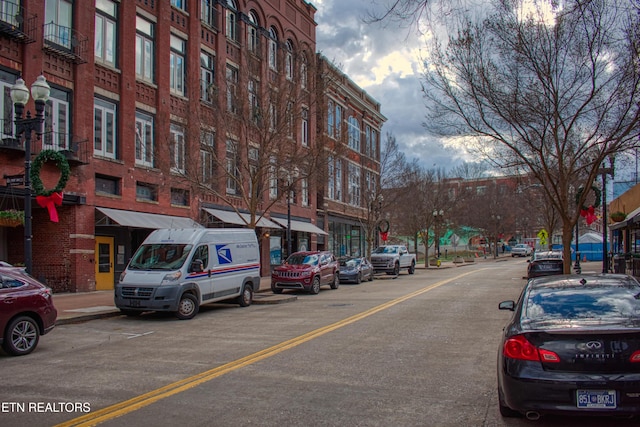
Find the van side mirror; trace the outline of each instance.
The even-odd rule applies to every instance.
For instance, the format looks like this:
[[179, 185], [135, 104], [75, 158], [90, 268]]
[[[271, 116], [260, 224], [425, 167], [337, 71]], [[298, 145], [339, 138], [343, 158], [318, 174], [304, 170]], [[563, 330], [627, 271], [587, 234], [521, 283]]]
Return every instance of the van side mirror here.
[[499, 310], [505, 310], [514, 311], [515, 307], [515, 302], [510, 300], [508, 301], [504, 301], [500, 303], [499, 304]]
[[190, 267], [189, 271], [191, 272], [195, 272], [199, 273], [203, 271], [204, 267], [203, 265], [203, 261], [199, 259], [197, 259], [192, 261]]

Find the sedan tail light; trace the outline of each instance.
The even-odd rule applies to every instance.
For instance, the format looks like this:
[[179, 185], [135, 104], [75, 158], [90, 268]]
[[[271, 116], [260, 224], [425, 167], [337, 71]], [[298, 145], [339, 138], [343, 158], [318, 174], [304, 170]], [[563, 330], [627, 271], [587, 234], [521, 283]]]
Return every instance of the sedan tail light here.
[[640, 350], [637, 350], [632, 354], [630, 358], [630, 362], [640, 363]]
[[503, 346], [503, 355], [508, 358], [540, 362], [549, 363], [556, 363], [560, 362], [559, 356], [554, 352], [536, 347], [527, 340], [524, 335], [518, 335], [508, 339]]

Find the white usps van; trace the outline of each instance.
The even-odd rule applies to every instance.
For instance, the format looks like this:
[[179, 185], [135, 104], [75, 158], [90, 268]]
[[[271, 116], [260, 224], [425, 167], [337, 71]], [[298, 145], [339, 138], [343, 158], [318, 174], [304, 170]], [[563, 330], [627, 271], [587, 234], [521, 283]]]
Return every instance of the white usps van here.
[[179, 319], [192, 319], [197, 313], [201, 304], [233, 299], [242, 307], [252, 304], [254, 292], [258, 290], [260, 285], [260, 258], [257, 238], [254, 229], [225, 229], [195, 228], [193, 229], [160, 229], [152, 232], [134, 254], [115, 287], [115, 305], [125, 314], [132, 316], [147, 311], [165, 311], [174, 312]]

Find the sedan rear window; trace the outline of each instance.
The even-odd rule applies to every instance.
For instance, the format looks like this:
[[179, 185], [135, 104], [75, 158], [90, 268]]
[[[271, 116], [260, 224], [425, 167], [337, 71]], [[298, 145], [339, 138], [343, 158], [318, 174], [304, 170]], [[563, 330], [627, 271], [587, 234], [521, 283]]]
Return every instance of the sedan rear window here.
[[526, 296], [522, 314], [522, 324], [530, 327], [555, 325], [559, 328], [570, 326], [594, 326], [628, 321], [637, 325], [640, 325], [640, 288], [636, 286], [615, 286], [607, 285], [603, 286], [595, 284], [578, 287], [543, 287], [531, 289]]

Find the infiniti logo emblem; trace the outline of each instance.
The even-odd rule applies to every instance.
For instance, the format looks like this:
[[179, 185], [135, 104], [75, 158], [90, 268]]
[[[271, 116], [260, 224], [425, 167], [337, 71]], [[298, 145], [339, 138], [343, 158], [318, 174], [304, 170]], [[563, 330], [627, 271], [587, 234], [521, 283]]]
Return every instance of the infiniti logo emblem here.
[[586, 348], [590, 350], [597, 350], [602, 348], [602, 343], [598, 341], [591, 341], [586, 343]]

